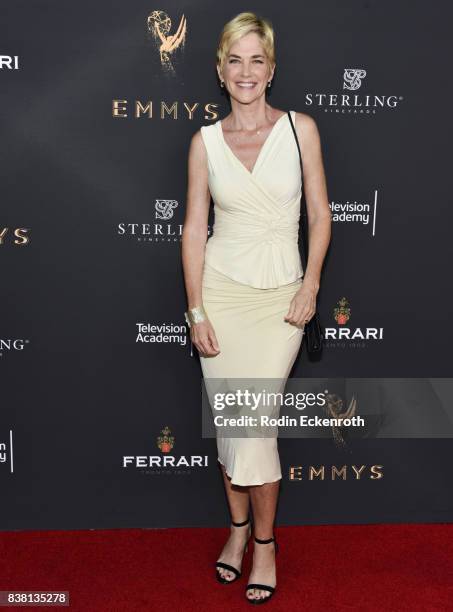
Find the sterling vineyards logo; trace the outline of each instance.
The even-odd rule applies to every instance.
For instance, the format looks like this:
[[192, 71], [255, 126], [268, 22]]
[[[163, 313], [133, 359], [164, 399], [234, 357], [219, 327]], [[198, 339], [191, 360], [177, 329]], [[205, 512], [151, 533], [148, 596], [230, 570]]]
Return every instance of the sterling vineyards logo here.
[[208, 456], [190, 455], [179, 455], [172, 452], [176, 445], [175, 438], [170, 429], [167, 425], [161, 431], [156, 440], [156, 445], [161, 454], [155, 455], [126, 455], [122, 457], [122, 467], [126, 469], [139, 469], [143, 474], [154, 475], [185, 475], [190, 474], [192, 469], [204, 468], [208, 466]]
[[346, 93], [348, 92], [356, 92], [361, 89], [368, 72], [362, 68], [344, 68], [342, 90], [348, 90], [344, 93], [339, 91], [326, 93], [306, 93], [305, 98], [305, 102], [307, 106], [320, 107], [326, 112], [347, 114], [364, 115], [372, 115], [380, 111], [391, 109], [395, 109], [404, 98], [400, 95], [381, 95], [364, 91], [358, 93]]
[[[154, 221], [130, 222], [122, 222], [118, 223], [117, 234], [141, 243], [179, 243], [181, 240], [183, 224], [174, 219], [176, 209], [178, 208], [178, 201], [171, 199], [156, 199], [154, 206]], [[212, 230], [208, 224], [208, 236]]]
[[365, 348], [367, 345], [367, 341], [378, 341], [383, 340], [383, 327], [355, 327], [348, 325], [352, 315], [348, 300], [343, 296], [338, 302], [333, 311], [333, 315], [338, 327], [325, 327], [325, 346], [329, 348]]
[[174, 209], [178, 206], [177, 200], [156, 200], [155, 208], [156, 212], [156, 219], [168, 220], [172, 218]]
[[366, 76], [366, 71], [362, 69], [345, 69], [344, 75], [344, 79], [343, 88], [348, 89], [352, 91], [359, 89], [362, 83], [362, 79]]
[[165, 242], [170, 243], [180, 242], [182, 233], [182, 225], [174, 220], [174, 212], [178, 206], [177, 200], [163, 199], [156, 199], [154, 206], [154, 218], [153, 222], [146, 221], [142, 222], [120, 222], [118, 225], [118, 235], [128, 237], [134, 239], [138, 242], [149, 243]]
[[6, 355], [20, 352], [24, 350], [25, 346], [29, 344], [30, 340], [21, 338], [10, 338], [0, 337], [0, 358]]

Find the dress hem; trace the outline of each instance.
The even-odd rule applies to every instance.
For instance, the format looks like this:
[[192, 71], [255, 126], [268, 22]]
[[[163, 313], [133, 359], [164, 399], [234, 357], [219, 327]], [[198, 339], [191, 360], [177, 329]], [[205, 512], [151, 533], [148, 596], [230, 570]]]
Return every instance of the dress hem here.
[[245, 484], [238, 482], [234, 482], [233, 480], [233, 476], [229, 474], [228, 469], [225, 465], [220, 459], [221, 458], [217, 458], [218, 462], [225, 467], [225, 471], [227, 475], [231, 480], [231, 484], [238, 486], [260, 486], [264, 484], [269, 484], [275, 482], [276, 482], [282, 479], [282, 475], [280, 475], [277, 479], [270, 481], [265, 481], [249, 483]]

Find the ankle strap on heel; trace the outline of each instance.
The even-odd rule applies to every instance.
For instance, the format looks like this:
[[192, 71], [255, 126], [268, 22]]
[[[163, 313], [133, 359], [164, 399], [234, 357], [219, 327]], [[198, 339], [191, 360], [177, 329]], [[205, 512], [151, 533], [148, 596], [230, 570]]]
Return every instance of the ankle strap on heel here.
[[255, 542], [262, 544], [267, 544], [272, 542], [276, 540], [275, 539], [274, 537], [267, 539], [260, 539], [255, 536], [254, 538]]
[[236, 526], [237, 527], [244, 526], [250, 522], [250, 517], [245, 520], [246, 521], [240, 522], [236, 522], [232, 521], [232, 525]]

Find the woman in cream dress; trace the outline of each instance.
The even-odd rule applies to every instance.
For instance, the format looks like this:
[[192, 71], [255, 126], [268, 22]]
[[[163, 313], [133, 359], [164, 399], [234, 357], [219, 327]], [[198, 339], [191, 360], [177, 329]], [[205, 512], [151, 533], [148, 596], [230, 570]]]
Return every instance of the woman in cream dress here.
[[[267, 103], [266, 94], [275, 70], [274, 34], [270, 22], [251, 13], [241, 13], [224, 26], [217, 51], [217, 69], [221, 84], [230, 96], [231, 112], [226, 118], [204, 126], [193, 136], [189, 154], [189, 179], [186, 216], [182, 240], [182, 256], [188, 304], [186, 319], [190, 327], [191, 339], [199, 352], [203, 376], [208, 387], [214, 388], [218, 381], [232, 381], [233, 387], [237, 379], [247, 379], [245, 387], [260, 379], [285, 383], [301, 346], [304, 324], [315, 314], [322, 264], [330, 241], [331, 221], [319, 136], [315, 121], [307, 115], [291, 110], [290, 114], [298, 136], [303, 162], [310, 237], [309, 259], [306, 270], [302, 270], [298, 242], [298, 233], [302, 184], [297, 147], [287, 112], [274, 109]], [[246, 589], [246, 599], [252, 603], [265, 603], [274, 594], [276, 586], [275, 554], [278, 549], [273, 531], [281, 472], [276, 436], [248, 435], [237, 436], [217, 435], [218, 462], [222, 471], [232, 521], [230, 536], [215, 564], [218, 581], [227, 584], [240, 578], [243, 555], [251, 533], [250, 504], [253, 516], [254, 547], [253, 566]], [[211, 196], [214, 202], [214, 234], [207, 239], [207, 223]]]

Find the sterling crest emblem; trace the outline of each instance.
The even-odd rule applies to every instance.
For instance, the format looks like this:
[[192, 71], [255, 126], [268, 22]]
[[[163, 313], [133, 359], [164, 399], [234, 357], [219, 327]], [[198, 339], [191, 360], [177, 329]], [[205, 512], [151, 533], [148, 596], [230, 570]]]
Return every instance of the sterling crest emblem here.
[[355, 69], [349, 68], [351, 69], [345, 69], [344, 73], [344, 77], [343, 89], [346, 89], [354, 91], [359, 89], [362, 84], [362, 80], [366, 75], [366, 71], [363, 69]]
[[167, 220], [171, 219], [173, 216], [173, 211], [178, 205], [177, 201], [173, 200], [165, 200], [157, 199], [155, 205], [156, 215], [156, 219], [160, 219]]
[[163, 11], [155, 10], [147, 17], [147, 25], [148, 31], [157, 46], [158, 45], [160, 56], [160, 61], [163, 68], [170, 72], [175, 72], [171, 61], [171, 56], [179, 47], [184, 46], [187, 28], [186, 19], [183, 14], [181, 18], [177, 29], [174, 34], [170, 34], [172, 23], [170, 17]]

